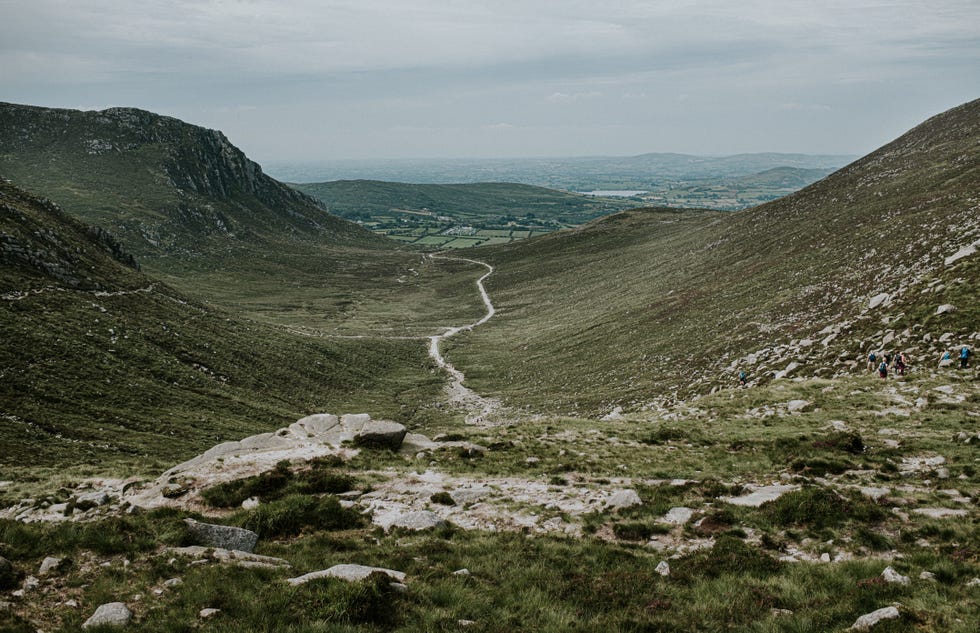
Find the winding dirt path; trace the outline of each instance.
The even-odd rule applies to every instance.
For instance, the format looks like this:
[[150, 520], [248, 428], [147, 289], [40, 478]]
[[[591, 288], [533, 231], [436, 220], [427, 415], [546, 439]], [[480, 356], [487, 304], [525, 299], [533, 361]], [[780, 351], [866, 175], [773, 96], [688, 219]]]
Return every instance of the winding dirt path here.
[[440, 342], [463, 331], [468, 331], [489, 321], [494, 315], [496, 311], [483, 283], [495, 270], [489, 263], [466, 258], [429, 254], [430, 259], [457, 260], [485, 266], [488, 271], [475, 282], [487, 311], [482, 318], [475, 322], [467, 325], [447, 328], [443, 333], [429, 337], [429, 355], [439, 366], [450, 374], [452, 380], [446, 389], [450, 403], [468, 410], [466, 421], [471, 424], [487, 424], [492, 414], [502, 407], [495, 399], [485, 398], [463, 385], [465, 378], [464, 374], [456, 368], [441, 355]]

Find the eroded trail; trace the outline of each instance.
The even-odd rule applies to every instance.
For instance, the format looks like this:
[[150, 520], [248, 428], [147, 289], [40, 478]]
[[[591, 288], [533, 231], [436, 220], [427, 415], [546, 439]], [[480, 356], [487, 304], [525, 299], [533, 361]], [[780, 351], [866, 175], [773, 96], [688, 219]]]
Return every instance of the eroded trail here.
[[429, 355], [438, 365], [450, 374], [451, 381], [447, 388], [448, 397], [451, 404], [467, 409], [466, 422], [472, 424], [488, 424], [492, 414], [500, 409], [500, 403], [493, 399], [482, 397], [464, 385], [465, 376], [441, 355], [440, 342], [463, 331], [470, 330], [487, 322], [495, 315], [495, 309], [483, 283], [494, 272], [494, 268], [488, 263], [472, 259], [431, 254], [430, 258], [434, 259], [455, 260], [468, 262], [486, 267], [488, 271], [475, 282], [487, 312], [477, 321], [467, 325], [450, 327], [441, 334], [430, 336]]

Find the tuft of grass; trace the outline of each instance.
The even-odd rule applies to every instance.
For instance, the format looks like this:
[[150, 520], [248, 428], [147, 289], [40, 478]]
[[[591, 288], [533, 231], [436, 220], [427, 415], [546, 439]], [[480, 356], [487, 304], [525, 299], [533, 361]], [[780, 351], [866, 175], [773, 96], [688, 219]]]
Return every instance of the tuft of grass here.
[[242, 527], [255, 531], [262, 538], [275, 538], [296, 536], [306, 529], [315, 530], [341, 530], [362, 527], [365, 522], [364, 518], [354, 510], [342, 507], [338, 499], [332, 495], [318, 498], [300, 494], [293, 494], [259, 506], [245, 513], [239, 521]]

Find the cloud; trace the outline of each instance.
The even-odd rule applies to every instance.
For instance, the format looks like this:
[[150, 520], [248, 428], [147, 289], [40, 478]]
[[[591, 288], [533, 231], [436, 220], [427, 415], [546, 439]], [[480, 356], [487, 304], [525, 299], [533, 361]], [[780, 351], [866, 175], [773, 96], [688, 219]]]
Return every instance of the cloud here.
[[602, 93], [598, 91], [590, 91], [586, 92], [577, 92], [571, 93], [559, 92], [555, 92], [548, 96], [546, 100], [557, 103], [566, 103], [601, 97]]

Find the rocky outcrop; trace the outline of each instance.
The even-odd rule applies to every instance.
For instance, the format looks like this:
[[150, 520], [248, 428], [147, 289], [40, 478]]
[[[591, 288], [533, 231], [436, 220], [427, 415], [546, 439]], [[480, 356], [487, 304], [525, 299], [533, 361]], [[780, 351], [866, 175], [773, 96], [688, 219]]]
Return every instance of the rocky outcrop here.
[[302, 576], [285, 579], [290, 584], [296, 586], [321, 578], [334, 578], [352, 582], [363, 581], [373, 573], [381, 573], [387, 575], [393, 580], [400, 583], [405, 581], [406, 573], [389, 569], [355, 564], [339, 564], [327, 569], [308, 573]]
[[184, 521], [187, 526], [190, 538], [198, 545], [246, 552], [251, 553], [257, 543], [258, 537], [256, 533], [246, 529], [230, 526], [219, 525], [200, 522], [187, 517]]

